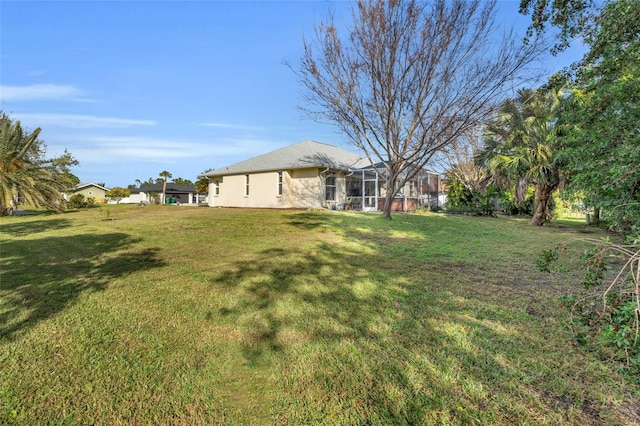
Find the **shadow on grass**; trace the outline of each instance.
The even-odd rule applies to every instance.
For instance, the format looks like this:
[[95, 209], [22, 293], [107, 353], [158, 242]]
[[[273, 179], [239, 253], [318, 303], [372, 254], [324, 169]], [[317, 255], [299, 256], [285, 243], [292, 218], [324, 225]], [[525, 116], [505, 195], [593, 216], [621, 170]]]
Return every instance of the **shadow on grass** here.
[[[60, 312], [77, 301], [80, 295], [86, 292], [103, 291], [111, 280], [137, 271], [160, 267], [164, 263], [158, 258], [158, 249], [150, 248], [134, 251], [123, 251], [139, 241], [123, 233], [100, 234], [87, 234], [3, 242], [0, 263], [2, 270], [0, 292], [3, 302], [0, 306], [0, 337], [11, 338], [17, 333], [23, 331]], [[35, 228], [44, 227], [51, 229], [50, 220], [41, 224], [35, 222]], [[54, 221], [56, 226], [64, 227], [67, 223], [63, 219]], [[25, 223], [25, 229], [17, 232], [26, 232], [27, 227]]]
[[[468, 424], [523, 422], [532, 413], [562, 420], [567, 410], [573, 410], [571, 423], [595, 424], [601, 420], [588, 397], [571, 387], [535, 378], [554, 373], [553, 369], [539, 371], [536, 362], [544, 363], [544, 355], [529, 364], [521, 360], [549, 350], [541, 335], [538, 339], [518, 333], [534, 318], [465, 290], [474, 286], [473, 282], [448, 286], [457, 279], [453, 274], [436, 272], [411, 256], [401, 260], [381, 247], [334, 244], [318, 241], [312, 249], [274, 248], [261, 251], [253, 259], [237, 262], [216, 277], [215, 282], [237, 293], [237, 299], [220, 309], [218, 315], [242, 328], [245, 335], [242, 353], [248, 366], [253, 367], [277, 358], [290, 356], [292, 346], [317, 347], [316, 362], [303, 365], [289, 374], [302, 376], [288, 383], [288, 392], [296, 410], [280, 414], [291, 423], [344, 422], [359, 424], [412, 424], [453, 423]], [[303, 228], [313, 227], [327, 219], [312, 215], [299, 215], [291, 225]], [[318, 413], [329, 412], [339, 406], [346, 417], [339, 419], [317, 417]], [[370, 242], [369, 235], [350, 228], [349, 238]]]
[[58, 219], [32, 220], [21, 222], [5, 223], [0, 226], [1, 232], [13, 236], [18, 237], [47, 231], [63, 229], [71, 226], [71, 221], [64, 218]]

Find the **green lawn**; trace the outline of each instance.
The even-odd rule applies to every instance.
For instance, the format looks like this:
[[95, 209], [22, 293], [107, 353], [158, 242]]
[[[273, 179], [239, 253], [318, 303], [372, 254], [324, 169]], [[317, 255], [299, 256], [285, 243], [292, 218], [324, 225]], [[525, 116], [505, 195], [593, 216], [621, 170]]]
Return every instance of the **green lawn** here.
[[0, 219], [0, 424], [100, 424], [252, 425], [259, 424], [457, 424], [540, 425], [633, 424], [628, 413], [638, 408], [638, 395], [631, 382], [616, 373], [615, 366], [572, 344], [567, 317], [556, 296], [564, 292], [578, 292], [579, 275], [552, 276], [538, 272], [534, 264], [541, 250], [572, 238], [601, 232], [582, 226], [560, 224], [539, 228], [529, 226], [526, 220], [436, 215], [397, 215], [389, 222], [377, 214], [196, 208], [168, 206], [109, 206], [109, 221], [98, 209], [55, 215], [31, 215]]

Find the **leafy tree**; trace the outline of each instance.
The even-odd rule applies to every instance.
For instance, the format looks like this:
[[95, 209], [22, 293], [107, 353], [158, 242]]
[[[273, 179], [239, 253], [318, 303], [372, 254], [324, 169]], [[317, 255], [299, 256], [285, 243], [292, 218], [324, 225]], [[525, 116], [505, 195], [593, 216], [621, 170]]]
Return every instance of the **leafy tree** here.
[[177, 184], [186, 185], [193, 185], [193, 183], [191, 180], [179, 177], [173, 180], [173, 183]]
[[209, 183], [208, 179], [204, 178], [200, 179], [198, 179], [195, 184], [195, 189], [198, 194], [208, 194], [209, 188]]
[[549, 26], [557, 28], [559, 31], [557, 34], [558, 43], [553, 47], [552, 51], [554, 54], [568, 47], [572, 40], [589, 30], [598, 13], [596, 2], [593, 0], [520, 0], [520, 13], [531, 17], [531, 24], [528, 29], [527, 33], [527, 37], [533, 37], [534, 33], [540, 35]]
[[78, 181], [70, 172], [70, 166], [77, 165], [77, 161], [66, 151], [62, 156], [49, 159], [45, 158], [46, 147], [38, 137], [40, 132], [39, 128], [31, 132], [25, 132], [21, 126], [19, 121], [13, 122], [7, 115], [0, 111], [0, 215], [8, 215], [13, 213], [20, 199], [35, 207], [42, 206], [59, 212], [64, 206], [62, 192], [71, 187]]
[[118, 205], [119, 203], [122, 199], [130, 196], [130, 190], [128, 189], [123, 188], [119, 187], [115, 187], [113, 188], [112, 188], [106, 192], [106, 197], [111, 200], [115, 200]]
[[520, 89], [516, 99], [504, 102], [499, 112], [498, 118], [487, 126], [485, 137], [486, 147], [478, 157], [479, 161], [487, 166], [497, 182], [501, 180], [515, 184], [517, 200], [523, 203], [527, 185], [535, 185], [534, 211], [532, 221], [532, 225], [542, 225], [551, 219], [550, 208], [553, 191], [557, 189], [560, 183], [560, 174], [561, 164], [556, 151], [558, 140], [557, 112], [561, 103], [561, 91], [554, 89], [542, 90]]
[[[150, 177], [148, 180], [141, 182], [140, 186], [142, 189], [142, 187], [154, 185], [156, 183], [154, 179], [155, 178]], [[136, 181], [138, 181], [137, 179]]]
[[[209, 190], [209, 180], [205, 177], [198, 179], [195, 183], [195, 188], [197, 193], [200, 194], [208, 194]], [[199, 176], [203, 175], [214, 170], [215, 169], [211, 168], [210, 169], [203, 171]]]
[[572, 190], [584, 194], [586, 203], [596, 208], [602, 208], [616, 227], [630, 231], [634, 228], [640, 234], [640, 92], [640, 0], [622, 0], [606, 4], [595, 28], [585, 39], [591, 49], [576, 76], [575, 86], [561, 116], [569, 131], [564, 141], [562, 156], [568, 164], [567, 176]]
[[404, 185], [425, 167], [436, 153], [483, 120], [505, 94], [508, 81], [523, 76], [523, 72], [541, 52], [540, 45], [534, 42], [522, 47], [520, 40], [508, 34], [497, 40], [494, 18], [495, 1], [442, 0], [426, 3], [415, 0], [359, 1], [352, 9], [353, 25], [343, 38], [332, 18], [316, 27], [315, 36], [312, 41], [304, 40], [304, 53], [296, 73], [306, 92], [307, 105], [302, 108], [312, 119], [333, 123], [341, 129], [351, 143], [364, 152], [372, 164], [382, 162], [386, 169], [386, 193], [383, 215], [390, 219], [392, 199]]
[[70, 171], [70, 167], [79, 164], [66, 149], [62, 156], [50, 159], [50, 164], [46, 166], [51, 172], [54, 179], [64, 185], [65, 189], [73, 188], [80, 183], [80, 179]]
[[159, 175], [162, 180], [163, 188], [162, 194], [161, 203], [165, 203], [166, 190], [166, 186], [167, 180], [171, 178], [172, 174], [166, 170], [161, 172], [160, 171]]

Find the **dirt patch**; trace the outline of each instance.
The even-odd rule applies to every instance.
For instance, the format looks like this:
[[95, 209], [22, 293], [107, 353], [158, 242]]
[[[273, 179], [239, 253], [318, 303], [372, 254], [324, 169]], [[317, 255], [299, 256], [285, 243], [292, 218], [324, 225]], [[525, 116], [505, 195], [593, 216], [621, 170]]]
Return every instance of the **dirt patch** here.
[[617, 411], [623, 416], [625, 420], [625, 424], [637, 426], [640, 425], [640, 400], [631, 400], [618, 407]]

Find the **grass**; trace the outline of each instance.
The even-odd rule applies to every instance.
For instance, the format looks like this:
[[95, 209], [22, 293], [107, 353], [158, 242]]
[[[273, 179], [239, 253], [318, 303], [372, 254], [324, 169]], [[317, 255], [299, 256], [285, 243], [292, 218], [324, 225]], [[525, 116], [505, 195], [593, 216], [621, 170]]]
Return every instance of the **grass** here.
[[231, 424], [523, 424], [540, 425], [631, 424], [639, 402], [636, 388], [609, 363], [571, 343], [566, 315], [556, 297], [576, 288], [581, 278], [558, 280], [537, 271], [534, 263], [541, 250], [588, 232], [597, 237], [600, 232], [575, 224], [533, 228], [525, 220], [436, 215], [398, 215], [386, 222], [379, 215], [337, 212], [218, 209], [159, 206], [109, 206], [109, 217], [95, 209], [56, 215], [33, 215], [0, 219], [0, 423], [23, 425], [44, 424]]

